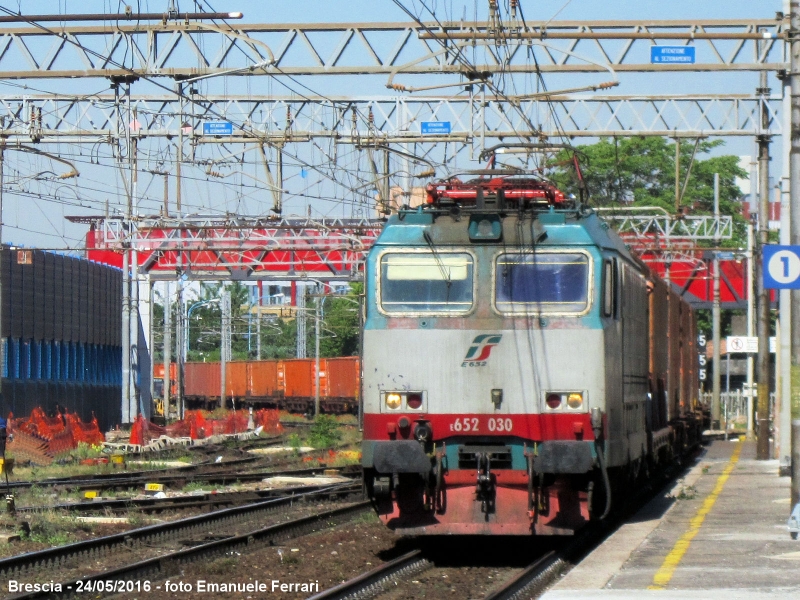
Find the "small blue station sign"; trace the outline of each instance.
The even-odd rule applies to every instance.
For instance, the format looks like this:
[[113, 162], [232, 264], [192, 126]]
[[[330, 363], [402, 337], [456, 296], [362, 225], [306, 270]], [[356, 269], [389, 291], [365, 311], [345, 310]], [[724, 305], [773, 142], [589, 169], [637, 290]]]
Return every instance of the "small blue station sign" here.
[[421, 122], [421, 131], [422, 135], [451, 134], [451, 123], [448, 121], [432, 121], [428, 122]]
[[765, 245], [763, 249], [763, 263], [762, 267], [764, 287], [768, 289], [800, 289], [800, 246]]
[[651, 64], [695, 64], [695, 54], [696, 48], [693, 46], [651, 46], [650, 59]]
[[220, 136], [231, 136], [233, 133], [233, 127], [232, 123], [225, 121], [209, 121], [203, 123], [203, 135]]

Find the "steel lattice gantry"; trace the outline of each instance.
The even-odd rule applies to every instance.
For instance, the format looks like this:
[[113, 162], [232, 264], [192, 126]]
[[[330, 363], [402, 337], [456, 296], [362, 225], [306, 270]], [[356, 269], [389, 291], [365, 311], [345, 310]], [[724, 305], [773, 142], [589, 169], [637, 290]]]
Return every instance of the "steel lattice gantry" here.
[[[176, 138], [183, 123], [185, 138], [200, 142], [306, 141], [318, 137], [354, 144], [459, 141], [465, 142], [484, 139], [537, 137], [541, 132], [529, 130], [533, 120], [545, 135], [580, 137], [646, 135], [675, 137], [781, 135], [782, 101], [778, 95], [765, 99], [750, 95], [713, 95], [617, 96], [574, 94], [520, 101], [520, 110], [509, 110], [506, 101], [477, 95], [449, 96], [298, 98], [269, 96], [203, 96], [182, 110], [179, 97], [132, 96], [130, 104], [116, 105], [114, 96], [70, 97], [42, 96], [0, 96], [0, 134], [10, 141], [61, 142], [68, 138], [116, 139], [131, 125], [137, 136]], [[223, 117], [235, 124], [232, 137], [202, 136], [203, 122]], [[449, 121], [452, 133], [445, 135], [422, 135], [421, 123], [429, 121]], [[770, 115], [770, 129], [765, 131], [761, 126], [762, 105]], [[135, 123], [128, 116], [135, 112]]]
[[355, 280], [360, 278], [366, 253], [380, 233], [383, 222], [351, 219], [308, 220], [271, 220], [233, 216], [229, 217], [135, 218], [129, 230], [124, 220], [99, 217], [68, 217], [70, 221], [90, 224], [86, 247], [89, 259], [116, 266], [122, 266], [122, 251], [126, 246], [138, 250], [139, 272], [150, 274], [153, 279], [175, 280], [176, 273], [187, 278], [205, 281], [259, 279], [289, 280], [313, 277], [326, 280]]
[[[781, 15], [775, 19], [684, 21], [504, 22], [501, 30], [493, 22], [461, 22], [429, 23], [423, 26], [408, 23], [238, 24], [173, 21], [155, 24], [105, 24], [91, 27], [44, 23], [0, 28], [0, 78], [120, 77], [135, 74], [142, 77], [189, 77], [219, 73], [250, 75], [269, 74], [304, 75], [368, 74], [385, 75], [447, 73], [475, 78], [494, 73], [531, 73], [534, 55], [541, 72], [563, 72], [644, 71], [783, 70], [789, 61], [784, 42], [789, 21]], [[659, 44], [694, 44], [697, 50], [696, 64], [650, 64], [649, 46]]]
[[[68, 217], [71, 221], [89, 224], [90, 230], [87, 236], [87, 254], [90, 259], [115, 266], [122, 265], [122, 250], [126, 247], [138, 249], [139, 271], [155, 279], [172, 280], [178, 274], [189, 279], [206, 280], [230, 280], [257, 279], [286, 281], [312, 278], [327, 281], [361, 280], [366, 255], [383, 228], [383, 221], [343, 219], [319, 220], [269, 220], [233, 217], [135, 218], [132, 229], [127, 229], [123, 219], [98, 217]], [[621, 235], [640, 251], [643, 260], [663, 276], [668, 275], [675, 289], [696, 307], [707, 307], [711, 300], [710, 271], [702, 250], [698, 250], [694, 242], [714, 236], [716, 230], [723, 239], [731, 236], [731, 218], [724, 217], [718, 222], [708, 216], [691, 216], [677, 219], [667, 215], [619, 215], [603, 214], [603, 218], [620, 231]], [[741, 260], [721, 260], [723, 278], [722, 301], [726, 308], [741, 308], [747, 297], [745, 270]]]

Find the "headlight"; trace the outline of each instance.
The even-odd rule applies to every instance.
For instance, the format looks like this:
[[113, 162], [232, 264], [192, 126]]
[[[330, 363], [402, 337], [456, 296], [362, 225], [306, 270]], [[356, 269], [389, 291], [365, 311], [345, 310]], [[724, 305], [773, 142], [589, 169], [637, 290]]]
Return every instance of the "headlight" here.
[[385, 396], [385, 403], [387, 408], [391, 410], [396, 410], [400, 408], [402, 404], [402, 395], [398, 393], [387, 393]]
[[570, 393], [567, 398], [567, 404], [570, 409], [576, 410], [582, 408], [583, 402], [583, 397], [581, 393]]
[[575, 411], [584, 409], [584, 392], [569, 392], [551, 391], [545, 393], [544, 402], [545, 400], [545, 409], [549, 411], [554, 411], [567, 409]]

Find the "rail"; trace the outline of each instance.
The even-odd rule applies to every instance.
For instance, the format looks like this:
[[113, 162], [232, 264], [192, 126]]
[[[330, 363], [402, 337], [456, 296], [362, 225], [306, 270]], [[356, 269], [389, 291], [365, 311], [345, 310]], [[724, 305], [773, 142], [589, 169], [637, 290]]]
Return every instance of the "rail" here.
[[349, 506], [332, 510], [214, 541], [187, 549], [169, 553], [160, 556], [60, 584], [61, 591], [44, 591], [12, 596], [10, 600], [36, 600], [44, 598], [51, 600], [59, 600], [74, 597], [76, 589], [91, 590], [94, 598], [109, 594], [127, 591], [126, 582], [152, 580], [164, 577], [179, 571], [183, 565], [237, 551], [246, 552], [256, 544], [273, 543], [306, 534], [337, 523], [346, 521], [367, 510], [371, 510], [371, 502], [363, 501]]
[[378, 592], [386, 585], [395, 579], [418, 573], [431, 567], [431, 563], [424, 558], [420, 550], [414, 550], [404, 555], [357, 576], [341, 584], [313, 596], [307, 600], [341, 600], [368, 597]]
[[57, 566], [73, 559], [91, 555], [96, 556], [101, 555], [134, 545], [158, 543], [195, 533], [208, 531], [209, 527], [216, 528], [255, 518], [280, 507], [311, 498], [352, 494], [356, 488], [352, 483], [335, 485], [322, 490], [298, 494], [293, 492], [282, 498], [268, 500], [243, 506], [224, 509], [161, 524], [153, 525], [120, 533], [11, 557], [0, 560], [0, 578], [10, 579], [17, 578], [48, 565]]

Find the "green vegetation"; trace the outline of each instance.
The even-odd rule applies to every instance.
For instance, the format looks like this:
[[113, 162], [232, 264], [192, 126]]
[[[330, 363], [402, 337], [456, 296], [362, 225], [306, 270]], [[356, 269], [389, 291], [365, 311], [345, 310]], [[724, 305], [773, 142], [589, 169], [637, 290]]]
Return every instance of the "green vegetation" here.
[[[580, 146], [579, 155], [584, 180], [592, 206], [608, 207], [617, 205], [658, 206], [675, 213], [675, 145], [673, 141], [660, 137], [631, 137], [616, 139], [605, 138], [594, 144]], [[738, 157], [733, 155], [708, 156], [711, 151], [724, 145], [723, 140], [702, 141], [698, 144], [681, 207], [693, 214], [710, 214], [713, 210], [713, 185], [714, 173], [720, 173], [720, 209], [724, 215], [739, 215], [741, 193], [734, 179], [747, 177], [747, 173], [738, 166]], [[563, 190], [578, 195], [579, 183], [571, 164], [571, 153], [563, 150], [556, 158], [556, 170], [552, 177]], [[680, 181], [683, 186], [695, 147], [694, 141], [684, 141], [680, 147]], [[737, 221], [742, 225], [743, 219], [738, 217]], [[739, 246], [738, 240], [731, 245]]]
[[330, 448], [337, 444], [342, 438], [342, 434], [339, 423], [337, 421], [335, 416], [322, 414], [317, 416], [313, 424], [310, 428], [308, 438], [309, 445], [318, 449]]
[[31, 514], [29, 522], [30, 529], [27, 537], [32, 541], [45, 544], [49, 546], [61, 546], [76, 540], [73, 533], [76, 529], [91, 530], [89, 525], [81, 523], [71, 515], [61, 515], [51, 511], [42, 511]]
[[[321, 303], [322, 315], [320, 342], [320, 353], [321, 357], [351, 356], [357, 354], [359, 339], [359, 320], [358, 315], [359, 295], [363, 293], [363, 284], [353, 283], [349, 293], [343, 296], [332, 295], [325, 298], [309, 298], [307, 302], [307, 348], [313, 349], [315, 345], [314, 315], [317, 303]], [[220, 361], [221, 308], [218, 301], [204, 305], [199, 305], [192, 311], [191, 322], [187, 324], [190, 339], [188, 361]], [[247, 287], [239, 282], [235, 282], [225, 287], [231, 296], [231, 348], [233, 360], [243, 360], [255, 358], [256, 346], [255, 342], [248, 343], [249, 337], [255, 330], [255, 320], [251, 319]], [[293, 318], [262, 319], [262, 358], [292, 358], [296, 356], [296, 344], [297, 326]], [[221, 297], [221, 284], [203, 286], [201, 300], [213, 300]], [[156, 303], [154, 310], [154, 321], [159, 329], [164, 323], [164, 305]], [[154, 357], [156, 363], [163, 363], [163, 344], [156, 343]], [[177, 304], [172, 302], [171, 307], [173, 323], [177, 317]]]
[[89, 444], [85, 442], [78, 442], [78, 446], [73, 450], [70, 453], [71, 458], [78, 461], [93, 458], [97, 458], [103, 456], [102, 450], [102, 446]]
[[298, 433], [293, 433], [288, 436], [287, 441], [288, 446], [292, 448], [295, 454], [298, 455], [302, 445], [302, 441]]

